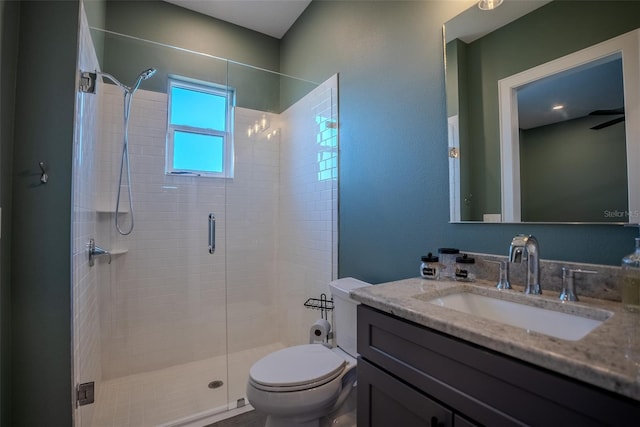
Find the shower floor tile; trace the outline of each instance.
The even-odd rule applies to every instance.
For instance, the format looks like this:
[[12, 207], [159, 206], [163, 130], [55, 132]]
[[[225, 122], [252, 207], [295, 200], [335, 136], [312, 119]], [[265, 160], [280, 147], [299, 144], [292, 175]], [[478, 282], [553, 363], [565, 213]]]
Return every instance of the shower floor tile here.
[[[159, 370], [132, 375], [102, 382], [94, 406], [93, 419], [89, 426], [96, 427], [137, 427], [156, 426], [187, 418], [195, 414], [226, 410], [227, 407], [235, 408], [237, 399], [244, 398], [249, 369], [254, 362], [271, 352], [284, 347], [280, 344], [272, 344], [230, 354], [228, 366], [226, 356], [221, 356], [174, 366]], [[223, 380], [226, 386], [215, 389], [208, 388], [208, 383], [216, 380]]]

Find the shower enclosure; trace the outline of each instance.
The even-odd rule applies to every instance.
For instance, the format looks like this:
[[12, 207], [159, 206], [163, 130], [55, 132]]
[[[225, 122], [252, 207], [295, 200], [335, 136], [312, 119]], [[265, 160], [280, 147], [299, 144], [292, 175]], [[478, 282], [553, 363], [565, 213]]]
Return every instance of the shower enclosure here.
[[[321, 314], [304, 308], [305, 299], [328, 292], [328, 282], [336, 277], [337, 248], [337, 76], [320, 85], [202, 54], [88, 26], [83, 15], [78, 72], [107, 73], [120, 81], [135, 81], [141, 70], [156, 69], [154, 77], [140, 81], [129, 111], [128, 146], [131, 179], [119, 180], [124, 141], [123, 94], [119, 86], [97, 78], [94, 92], [77, 91], [73, 183], [73, 278], [74, 380], [79, 401], [73, 403], [75, 426], [111, 426], [204, 425], [246, 408], [245, 388], [249, 368], [258, 358], [280, 347], [309, 342], [308, 328]], [[225, 176], [174, 170], [168, 147], [178, 154], [167, 125], [172, 123], [169, 82], [176, 80], [200, 87], [211, 87], [226, 94], [225, 150], [233, 150]], [[88, 241], [107, 252], [88, 262]], [[136, 226], [130, 234], [117, 232], [116, 217], [126, 230], [133, 212]], [[192, 105], [186, 116], [202, 113], [202, 108]], [[123, 199], [116, 210], [118, 191]], [[132, 206], [125, 199], [130, 190]]]

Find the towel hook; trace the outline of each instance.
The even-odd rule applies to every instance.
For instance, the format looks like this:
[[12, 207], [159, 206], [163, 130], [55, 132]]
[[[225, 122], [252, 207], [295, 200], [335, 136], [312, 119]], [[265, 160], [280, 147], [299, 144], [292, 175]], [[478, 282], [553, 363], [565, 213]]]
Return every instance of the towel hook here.
[[42, 184], [46, 184], [48, 181], [48, 176], [45, 169], [45, 164], [42, 160], [41, 162], [40, 160], [39, 165], [42, 173], [41, 174], [40, 181]]

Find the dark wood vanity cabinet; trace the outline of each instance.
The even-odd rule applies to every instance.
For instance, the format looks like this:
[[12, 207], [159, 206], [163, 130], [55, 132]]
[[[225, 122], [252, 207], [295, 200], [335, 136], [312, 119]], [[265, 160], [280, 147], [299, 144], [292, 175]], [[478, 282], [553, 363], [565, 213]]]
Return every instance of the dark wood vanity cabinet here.
[[597, 425], [640, 426], [640, 402], [580, 382], [377, 310], [361, 304], [358, 308], [358, 426], [404, 427], [419, 426], [443, 426], [450, 427], [530, 425], [537, 426], [593, 426]]

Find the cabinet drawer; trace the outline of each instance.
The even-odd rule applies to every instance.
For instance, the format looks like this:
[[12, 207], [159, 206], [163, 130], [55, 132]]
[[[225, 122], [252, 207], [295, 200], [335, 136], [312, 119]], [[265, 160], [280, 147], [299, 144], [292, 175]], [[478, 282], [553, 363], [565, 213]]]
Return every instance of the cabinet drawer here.
[[394, 375], [447, 406], [481, 424], [493, 426], [504, 425], [633, 425], [640, 417], [640, 403], [548, 371], [382, 312], [361, 304], [358, 308], [358, 351], [361, 357]]
[[370, 364], [362, 359], [358, 360], [358, 427], [383, 427], [396, 426], [409, 427], [428, 426], [449, 427], [453, 426], [453, 415], [451, 411], [418, 391], [412, 387]]

